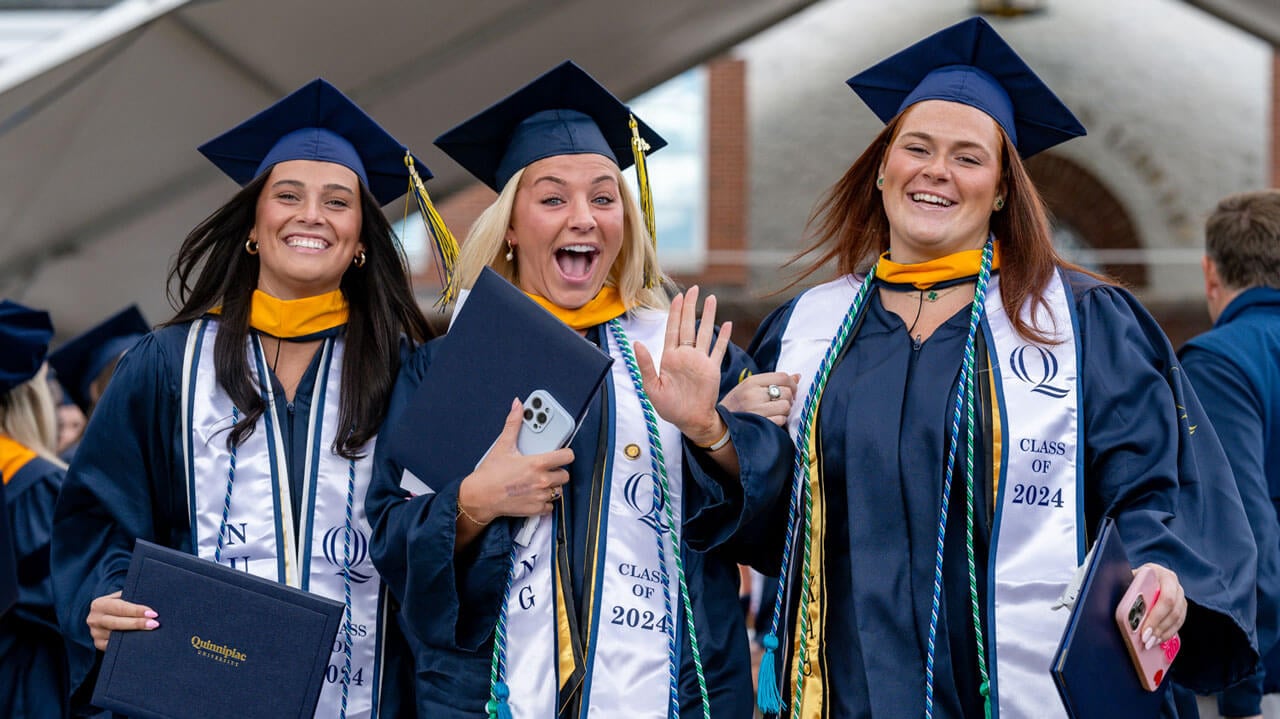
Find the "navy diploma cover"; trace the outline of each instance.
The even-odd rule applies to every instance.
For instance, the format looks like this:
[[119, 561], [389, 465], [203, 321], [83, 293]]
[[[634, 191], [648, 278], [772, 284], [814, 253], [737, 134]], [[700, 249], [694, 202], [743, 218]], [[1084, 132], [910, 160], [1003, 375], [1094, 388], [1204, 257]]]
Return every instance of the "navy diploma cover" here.
[[1111, 716], [1135, 719], [1153, 719], [1160, 715], [1168, 682], [1163, 682], [1154, 693], [1143, 688], [1115, 620], [1115, 611], [1133, 579], [1130, 563], [1113, 521], [1107, 517], [1097, 538], [1090, 562], [1052, 667], [1053, 676], [1065, 707], [1073, 719], [1088, 719]]
[[149, 606], [158, 614], [159, 628], [148, 631], [114, 632], [108, 643], [92, 701], [97, 706], [141, 719], [208, 718], [264, 719], [289, 717], [312, 718], [344, 608], [344, 604], [138, 539], [122, 594], [124, 600]]

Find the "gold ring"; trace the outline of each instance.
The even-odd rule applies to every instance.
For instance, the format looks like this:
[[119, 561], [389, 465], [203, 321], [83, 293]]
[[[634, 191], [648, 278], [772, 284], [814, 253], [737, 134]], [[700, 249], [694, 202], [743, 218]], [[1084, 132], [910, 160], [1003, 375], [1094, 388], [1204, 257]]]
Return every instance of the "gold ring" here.
[[694, 346], [696, 342], [692, 341], [682, 341], [678, 344], [681, 346]]

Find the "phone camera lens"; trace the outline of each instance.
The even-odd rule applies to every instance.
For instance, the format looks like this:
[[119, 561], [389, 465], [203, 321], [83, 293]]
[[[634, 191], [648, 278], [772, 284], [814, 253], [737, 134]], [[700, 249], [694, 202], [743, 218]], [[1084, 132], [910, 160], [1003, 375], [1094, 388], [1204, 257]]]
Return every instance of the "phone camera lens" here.
[[539, 409], [542, 407], [542, 400], [538, 397], [534, 397], [531, 403], [534, 409]]
[[531, 420], [533, 416], [533, 412], [529, 409], [524, 409], [523, 416], [526, 421]]
[[536, 418], [537, 424], [545, 424], [548, 418], [545, 412], [538, 412]]
[[1138, 595], [1131, 607], [1128, 618], [1130, 627], [1132, 631], [1137, 631], [1142, 619], [1145, 614], [1145, 599], [1142, 595]]

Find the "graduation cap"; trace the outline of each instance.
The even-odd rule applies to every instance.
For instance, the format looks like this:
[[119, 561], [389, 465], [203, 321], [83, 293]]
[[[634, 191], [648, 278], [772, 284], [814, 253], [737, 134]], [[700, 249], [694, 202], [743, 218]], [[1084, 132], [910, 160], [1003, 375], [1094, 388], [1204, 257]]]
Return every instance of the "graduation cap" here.
[[48, 345], [53, 335], [53, 328], [49, 314], [43, 311], [35, 310], [9, 300], [0, 300], [0, 396], [35, 377], [44, 362]]
[[352, 170], [381, 205], [385, 205], [409, 191], [416, 201], [441, 259], [441, 264], [446, 276], [451, 276], [457, 253], [456, 242], [431, 202], [423, 183], [433, 175], [412, 153], [343, 93], [324, 79], [317, 78], [231, 129], [197, 148], [215, 165], [240, 185], [246, 185], [278, 163], [291, 160], [310, 160], [336, 163]]
[[91, 410], [90, 387], [104, 369], [114, 360], [128, 350], [151, 329], [136, 305], [131, 305], [64, 344], [48, 358], [65, 393], [88, 415]]
[[[657, 132], [634, 116], [629, 107], [575, 63], [567, 60], [437, 138], [434, 144], [485, 184], [499, 193], [515, 173], [542, 158], [571, 154], [597, 154], [610, 158], [623, 170], [635, 163], [640, 195], [640, 202], [650, 236], [656, 241], [653, 207], [645, 160], [646, 154], [659, 150], [668, 144]], [[646, 276], [646, 286], [654, 286], [658, 278]]]
[[957, 102], [977, 108], [992, 117], [1010, 138], [1024, 159], [1071, 138], [1086, 135], [1085, 128], [1062, 102], [983, 18], [974, 17], [943, 29], [850, 78], [847, 83], [883, 122], [887, 123], [908, 107], [920, 101], [935, 99]]

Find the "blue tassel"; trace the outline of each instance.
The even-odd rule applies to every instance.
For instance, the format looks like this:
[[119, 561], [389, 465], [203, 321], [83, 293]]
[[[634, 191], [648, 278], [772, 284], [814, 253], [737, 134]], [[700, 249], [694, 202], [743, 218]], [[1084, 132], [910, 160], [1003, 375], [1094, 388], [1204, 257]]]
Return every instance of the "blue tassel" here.
[[513, 719], [512, 713], [508, 701], [510, 693], [508, 686], [503, 682], [498, 682], [494, 684], [493, 691], [494, 699], [490, 699], [486, 704], [486, 712], [490, 719]]
[[757, 705], [763, 714], [780, 714], [782, 710], [782, 700], [778, 678], [776, 654], [779, 642], [775, 633], [769, 633], [763, 638], [764, 653], [759, 667]]

